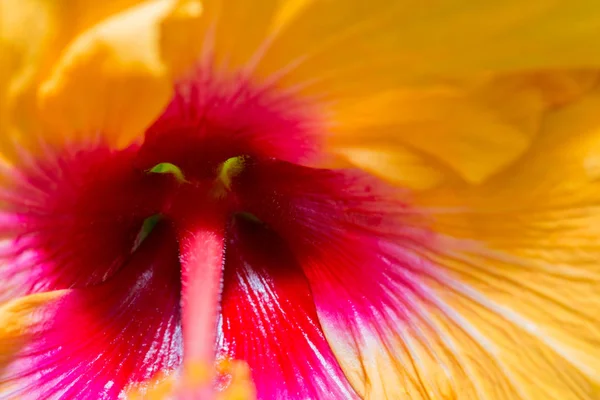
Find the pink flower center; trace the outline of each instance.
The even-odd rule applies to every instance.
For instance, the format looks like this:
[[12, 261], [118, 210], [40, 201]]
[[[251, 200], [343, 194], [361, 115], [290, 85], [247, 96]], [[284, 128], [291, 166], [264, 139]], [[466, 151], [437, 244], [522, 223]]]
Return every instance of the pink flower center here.
[[236, 218], [241, 218], [260, 224], [259, 220], [250, 210], [257, 193], [247, 189], [262, 180], [268, 183], [268, 177], [255, 176], [261, 167], [278, 168], [274, 160], [285, 162], [303, 162], [316, 154], [317, 144], [307, 120], [307, 107], [285, 96], [276, 96], [243, 83], [236, 85], [215, 85], [206, 80], [200, 88], [193, 84], [180, 87], [179, 95], [162, 117], [148, 130], [135, 162], [139, 169], [152, 171], [165, 166], [174, 174], [178, 183], [173, 186], [160, 212], [176, 225], [180, 236], [183, 290], [182, 306], [185, 356], [195, 362], [214, 363], [214, 351], [223, 275], [222, 269], [225, 262], [225, 243], [232, 240], [231, 225]]
[[[119, 278], [119, 271], [127, 268], [137, 252], [151, 252], [143, 243], [157, 221], [173, 227], [160, 233], [173, 232], [178, 240], [182, 283], [172, 288], [181, 292], [181, 317], [184, 360], [212, 364], [217, 356], [254, 358], [235, 340], [243, 329], [255, 329], [236, 322], [231, 313], [241, 310], [248, 315], [256, 311], [262, 331], [270, 329], [267, 320], [275, 327], [283, 326], [277, 318], [297, 316], [281, 339], [310, 340], [316, 363], [333, 363], [333, 357], [321, 331], [303, 264], [311, 265], [328, 253], [328, 245], [338, 254], [339, 236], [365, 250], [361, 254], [369, 254], [377, 244], [368, 233], [387, 234], [397, 225], [389, 211], [402, 207], [379, 182], [352, 171], [329, 171], [302, 166], [320, 157], [322, 125], [315, 110], [295, 98], [244, 82], [221, 81], [200, 72], [196, 80], [181, 84], [171, 105], [146, 133], [142, 143], [120, 151], [109, 149], [100, 141], [49, 152], [12, 175], [15, 185], [3, 194], [13, 211], [1, 217], [0, 232], [16, 237], [3, 252], [13, 265], [5, 276], [14, 293], [91, 286]], [[260, 298], [272, 298], [265, 307], [276, 307], [265, 317], [257, 306]], [[286, 299], [293, 311], [279, 315], [278, 299]], [[269, 387], [268, 381], [258, 380], [259, 392]], [[156, 268], [173, 268], [169, 262], [156, 263]], [[339, 365], [328, 369], [341, 376]], [[171, 250], [163, 252], [165, 259], [173, 255]], [[293, 381], [296, 371], [285, 376]], [[339, 385], [340, 390], [347, 390], [347, 383]], [[143, 373], [132, 380], [145, 379]]]

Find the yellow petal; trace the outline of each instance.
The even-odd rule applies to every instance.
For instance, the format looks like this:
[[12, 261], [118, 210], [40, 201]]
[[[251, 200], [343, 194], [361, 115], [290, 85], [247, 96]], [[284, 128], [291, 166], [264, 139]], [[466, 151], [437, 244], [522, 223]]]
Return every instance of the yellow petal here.
[[[118, 144], [125, 143], [140, 132], [162, 109], [169, 97], [174, 78], [185, 72], [198, 55], [191, 46], [186, 52], [174, 51], [172, 47], [190, 43], [196, 31], [201, 12], [200, 0], [109, 0], [94, 5], [84, 0], [64, 0], [58, 1], [36, 0], [1, 0], [0, 27], [0, 73], [0, 121], [4, 133], [0, 141], [3, 157], [9, 161], [17, 158], [13, 146], [29, 149], [36, 146], [42, 133], [50, 141], [95, 135], [105, 128], [108, 139]], [[53, 135], [47, 134], [47, 127], [40, 123], [43, 118], [53, 129]]]
[[267, 39], [267, 30], [277, 10], [278, 0], [263, 0], [259, 1], [245, 0], [208, 0], [203, 3], [204, 10], [202, 19], [196, 27], [198, 33], [196, 37], [188, 39], [196, 42], [194, 46], [202, 45], [203, 54], [211, 64], [212, 72], [237, 72], [251, 62], [252, 58], [260, 52]]
[[202, 5], [199, 0], [178, 0], [170, 12], [163, 21], [161, 27], [160, 47], [162, 58], [171, 71], [172, 77], [176, 79], [187, 74], [194, 64], [198, 62], [203, 43], [200, 39], [204, 33], [203, 28], [203, 22], [206, 18], [200, 18], [203, 16]]
[[391, 183], [407, 188], [421, 190], [428, 189], [436, 186], [442, 182], [444, 178], [443, 169], [435, 166], [434, 163], [420, 156], [415, 152], [405, 148], [400, 145], [395, 145], [392, 150], [383, 146], [377, 147], [369, 147], [364, 146], [352, 148], [336, 148], [336, 153], [350, 162], [350, 164], [380, 177]]
[[[597, 67], [600, 63], [600, 56], [595, 49], [600, 38], [600, 5], [594, 0], [520, 2], [516, 0], [501, 1], [435, 0], [424, 4], [418, 1], [376, 0], [369, 2], [334, 0], [330, 1], [283, 1], [284, 26], [276, 24], [270, 32], [274, 39], [260, 66], [261, 74], [270, 75], [289, 65], [295, 65], [287, 72], [284, 82], [292, 85], [309, 81], [324, 94], [354, 93], [421, 81], [454, 76], [467, 76], [475, 72], [528, 70], [544, 68], [574, 68]], [[245, 26], [251, 26], [252, 21], [247, 21]]]
[[107, 0], [91, 6], [86, 0], [0, 0], [0, 127], [3, 133], [0, 142], [2, 157], [10, 162], [19, 157], [13, 146], [32, 150], [39, 141], [39, 133], [43, 131], [37, 109], [37, 90], [40, 83], [48, 74], [64, 47], [78, 35], [108, 17], [138, 3], [143, 0]]
[[[426, 154], [448, 167], [469, 183], [480, 183], [495, 173], [508, 166], [524, 154], [539, 131], [543, 118], [557, 107], [578, 98], [595, 84], [596, 76], [595, 72], [576, 71], [520, 74], [483, 79], [468, 85], [449, 85], [424, 89], [408, 89], [383, 92], [366, 98], [339, 102], [337, 106], [336, 123], [332, 129], [331, 148], [335, 153], [348, 146], [359, 147], [375, 152], [369, 160], [363, 160], [360, 166], [381, 175], [391, 177], [406, 174], [395, 164], [381, 161], [394, 158], [396, 153], [406, 153], [405, 146]], [[414, 180], [421, 179], [415, 174]]]
[[42, 309], [45, 305], [61, 296], [63, 292], [58, 291], [32, 295], [20, 298], [10, 302], [0, 305], [0, 372], [12, 360], [14, 355], [26, 342], [31, 327], [37, 323], [40, 316], [38, 311]]
[[[257, 10], [258, 19], [239, 18], [219, 25], [214, 42], [218, 53], [223, 49], [222, 59], [233, 60], [236, 67], [244, 60], [255, 68], [254, 77], [322, 99], [334, 126], [332, 151], [336, 153], [363, 146], [366, 151], [382, 151], [377, 165], [366, 166], [362, 157], [361, 165], [383, 176], [397, 176], [402, 173], [391, 167], [382, 170], [382, 160], [393, 160], [395, 150], [407, 146], [436, 158], [469, 183], [481, 183], [522, 156], [536, 133], [544, 111], [556, 105], [553, 94], [540, 89], [546, 82], [534, 76], [536, 71], [552, 71], [580, 84], [577, 70], [599, 68], [600, 57], [594, 49], [600, 41], [600, 5], [591, 0], [536, 2], [524, 5], [518, 0], [500, 1], [485, 0], [481, 2], [435, 0], [424, 5], [417, 1], [376, 0], [372, 2], [289, 0], [279, 2], [274, 13], [266, 6]], [[240, 50], [223, 38], [240, 36], [239, 32], [247, 32], [251, 45]], [[225, 14], [244, 15], [250, 7], [245, 0], [229, 5]], [[520, 74], [531, 83], [518, 85]], [[495, 81], [507, 79], [512, 82], [501, 84]], [[247, 49], [251, 49], [256, 55], [250, 58]], [[267, 35], [262, 42], [256, 38], [261, 35]]]
[[14, 127], [15, 120], [20, 112], [17, 108], [15, 103], [30, 103], [31, 96], [26, 96], [22, 94], [34, 79], [37, 73], [37, 65], [41, 63], [44, 58], [44, 49], [49, 43], [54, 33], [51, 11], [47, 5], [35, 0], [14, 1], [10, 0], [0, 0], [0, 132], [0, 157], [4, 163], [8, 163], [16, 157], [12, 144], [13, 141], [27, 142], [28, 137], [24, 137]]
[[426, 240], [396, 243], [397, 255], [411, 261], [394, 269], [401, 278], [370, 282], [366, 279], [361, 280], [361, 297], [376, 283], [394, 299], [381, 305], [368, 298], [367, 303], [377, 318], [362, 318], [341, 330], [340, 322], [326, 313], [320, 315], [322, 325], [341, 364], [355, 388], [367, 399], [378, 399], [569, 400], [594, 400], [600, 397], [600, 215], [600, 184], [597, 160], [600, 154], [600, 93], [597, 89], [574, 104], [558, 109], [548, 116], [525, 156], [481, 185], [448, 185], [414, 194], [415, 207], [426, 215], [427, 220], [411, 219], [406, 222], [412, 229], [433, 232]]
[[[122, 146], [143, 133], [144, 129], [162, 110], [170, 99], [173, 82], [170, 72], [160, 56], [160, 25], [174, 10], [178, 3], [170, 0], [157, 0], [144, 3], [113, 16], [85, 32], [66, 48], [63, 54], [42, 86], [39, 93], [42, 113], [54, 128], [57, 135], [79, 134], [88, 135], [102, 132], [110, 142]], [[189, 18], [196, 18], [200, 8], [187, 7], [187, 15], [179, 9], [177, 19], [181, 21], [181, 12]]]

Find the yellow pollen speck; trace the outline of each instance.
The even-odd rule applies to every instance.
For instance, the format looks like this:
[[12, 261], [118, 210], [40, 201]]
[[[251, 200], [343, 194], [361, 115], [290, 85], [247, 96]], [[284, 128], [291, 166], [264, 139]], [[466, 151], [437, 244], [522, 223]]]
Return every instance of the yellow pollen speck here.
[[214, 393], [216, 400], [256, 400], [256, 390], [252, 381], [250, 367], [243, 361], [226, 359], [218, 361], [214, 368], [202, 363], [189, 362], [185, 364], [182, 376], [176, 374], [166, 375], [161, 373], [154, 380], [143, 385], [133, 386], [126, 390], [127, 398], [132, 399], [139, 399], [162, 400], [182, 393], [195, 395], [207, 388], [212, 386], [216, 375], [226, 375], [230, 376], [229, 384], [223, 390]]

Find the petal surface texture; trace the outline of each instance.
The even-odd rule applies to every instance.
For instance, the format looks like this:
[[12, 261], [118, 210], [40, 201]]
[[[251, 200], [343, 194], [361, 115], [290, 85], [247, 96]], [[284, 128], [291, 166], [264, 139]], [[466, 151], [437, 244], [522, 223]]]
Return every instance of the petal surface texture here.
[[178, 285], [179, 275], [176, 243], [167, 227], [158, 227], [140, 247], [117, 277], [109, 282], [93, 288], [64, 290], [53, 300], [36, 309], [34, 313], [23, 317], [31, 321], [20, 331], [27, 345], [22, 347], [9, 365], [0, 384], [0, 394], [12, 399], [62, 398], [116, 398], [128, 384], [148, 380], [159, 372], [169, 371], [179, 365], [181, 357], [181, 332]]
[[294, 258], [280, 238], [263, 226], [243, 218], [237, 218], [228, 246], [225, 271], [219, 343], [219, 354], [223, 357], [245, 360], [251, 369], [258, 399], [280, 399], [305, 398], [316, 399], [330, 396], [337, 399], [354, 399], [358, 398], [341, 371], [320, 327], [309, 286]]
[[[347, 161], [387, 179], [420, 189], [437, 185], [447, 173], [472, 183], [480, 183], [524, 155], [544, 118], [561, 96], [563, 101], [595, 81], [594, 74], [587, 71], [598, 67], [600, 61], [593, 49], [600, 35], [598, 5], [591, 0], [536, 2], [525, 7], [518, 1], [436, 1], [425, 4], [408, 1], [382, 0], [368, 3], [336, 1], [287, 1], [274, 11], [260, 9], [260, 19], [270, 12], [270, 25], [252, 57], [245, 57], [243, 66], [266, 82], [283, 86], [323, 103], [330, 118], [329, 149]], [[225, 50], [229, 62], [240, 53], [218, 42], [223, 37], [235, 37], [238, 28], [257, 35], [265, 30], [263, 23], [241, 22], [224, 33], [215, 28], [214, 41], [216, 59]], [[242, 2], [230, 14], [250, 6]]]
[[600, 398], [600, 97], [599, 86], [600, 3], [596, 0], [548, 1], [486, 0], [374, 0], [370, 2], [331, 0], [112, 0], [92, 4], [82, 0], [0, 0], [0, 398], [117, 398], [127, 391], [150, 394], [154, 388], [181, 395], [235, 389], [236, 374], [218, 365], [237, 365], [244, 396], [263, 399], [360, 398], [375, 400], [595, 400]]
[[190, 0], [111, 0], [93, 6], [84, 1], [2, 0], [1, 13], [2, 89], [0, 93], [3, 130], [2, 155], [10, 161], [15, 159], [14, 144], [35, 148], [41, 133], [44, 141], [62, 143], [65, 138], [88, 138], [101, 132], [113, 145], [122, 146], [141, 136], [145, 128], [162, 110], [170, 100], [175, 72], [184, 73], [192, 60], [178, 57], [168, 47], [180, 43], [182, 38], [193, 34], [196, 24], [192, 23], [200, 18], [202, 8], [198, 1]]
[[136, 153], [131, 150], [115, 151], [100, 143], [88, 143], [87, 146], [73, 146], [65, 152], [49, 151], [44, 158], [26, 158], [27, 165], [7, 171], [8, 187], [0, 190], [0, 198], [5, 209], [0, 215], [0, 233], [2, 237], [0, 255], [0, 273], [3, 289], [0, 293], [0, 301], [22, 294], [98, 284], [109, 278], [123, 265], [133, 249], [137, 235], [142, 227], [144, 219], [158, 212], [163, 186], [143, 172], [132, 167]]
[[[277, 189], [253, 186], [241, 191], [248, 196], [251, 211], [278, 231], [295, 252], [308, 279], [322, 327], [347, 377], [361, 396], [372, 399], [446, 399], [461, 398], [484, 399], [596, 399], [599, 388], [598, 365], [600, 358], [597, 346], [600, 330], [598, 315], [598, 249], [591, 242], [596, 212], [571, 201], [582, 195], [581, 187], [549, 186], [568, 203], [546, 208], [539, 202], [534, 208], [526, 201], [531, 192], [514, 193], [514, 181], [504, 190], [482, 196], [478, 207], [440, 209], [449, 200], [465, 201], [465, 193], [454, 199], [455, 191], [426, 198], [438, 206], [428, 205], [422, 215], [418, 208], [404, 207], [386, 193], [378, 196], [376, 184], [344, 173], [290, 171], [284, 164], [254, 169], [252, 182], [267, 181]], [[572, 146], [587, 151], [590, 145], [572, 139]], [[567, 142], [563, 135], [555, 150], [562, 152]], [[518, 202], [507, 200], [521, 194]], [[546, 168], [548, 158], [537, 167]], [[575, 166], [573, 158], [565, 167]], [[536, 193], [549, 200], [545, 192]]]

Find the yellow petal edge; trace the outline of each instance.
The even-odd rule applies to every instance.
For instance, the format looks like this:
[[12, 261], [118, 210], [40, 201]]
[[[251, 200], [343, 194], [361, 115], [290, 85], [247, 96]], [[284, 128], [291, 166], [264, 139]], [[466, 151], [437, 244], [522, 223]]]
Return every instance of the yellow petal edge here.
[[[10, 158], [9, 144], [15, 141], [26, 148], [33, 145], [39, 134], [48, 142], [57, 143], [103, 136], [109, 144], [123, 147], [142, 134], [144, 130], [162, 111], [171, 97], [175, 80], [184, 75], [198, 55], [191, 49], [186, 49], [186, 57], [181, 57], [169, 47], [180, 45], [183, 37], [192, 38], [202, 13], [201, 2], [194, 0], [154, 0], [150, 1], [118, 0], [108, 1], [106, 5], [80, 1], [76, 5], [40, 0], [1, 0], [2, 26], [0, 39], [2, 86], [0, 93], [0, 115], [2, 119], [3, 139], [0, 143], [2, 156]], [[29, 32], [23, 27], [32, 24], [26, 21], [35, 21], [36, 28]]]

